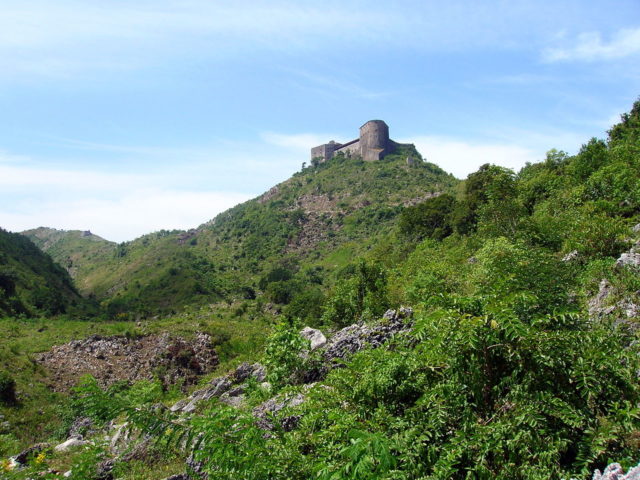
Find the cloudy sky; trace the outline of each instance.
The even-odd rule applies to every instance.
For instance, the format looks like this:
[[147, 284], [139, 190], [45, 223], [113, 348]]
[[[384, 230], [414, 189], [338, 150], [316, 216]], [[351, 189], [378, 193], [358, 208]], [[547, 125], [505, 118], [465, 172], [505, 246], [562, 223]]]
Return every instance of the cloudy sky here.
[[574, 153], [591, 137], [600, 137], [640, 95], [640, 4], [637, 0], [600, 2], [557, 1], [338, 1], [94, 0], [0, 0], [0, 226], [13, 232], [40, 226], [88, 230], [111, 240], [124, 241], [158, 229], [196, 227], [232, 205], [259, 194], [298, 170], [315, 144], [356, 138], [359, 125], [372, 118], [385, 119], [395, 140], [415, 143], [426, 158], [462, 178], [487, 161], [513, 168], [542, 159], [552, 147]]

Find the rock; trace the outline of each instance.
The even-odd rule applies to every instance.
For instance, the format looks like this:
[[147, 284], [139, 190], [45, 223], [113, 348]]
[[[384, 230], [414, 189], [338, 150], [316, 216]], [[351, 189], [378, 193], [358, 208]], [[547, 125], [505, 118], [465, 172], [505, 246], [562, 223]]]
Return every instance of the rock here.
[[[257, 420], [257, 425], [264, 430], [272, 431], [274, 429], [273, 416], [285, 408], [291, 408], [302, 404], [306, 397], [302, 392], [297, 394], [290, 394], [280, 395], [270, 399], [254, 408], [253, 413]], [[287, 420], [291, 417], [287, 417], [281, 421], [281, 426], [284, 428], [286, 424], [290, 426], [294, 423], [290, 420]], [[298, 417], [294, 424], [297, 426], [300, 416], [296, 416]]]
[[44, 450], [48, 449], [51, 445], [48, 443], [38, 443], [28, 448], [21, 452], [17, 455], [13, 457], [13, 460], [20, 465], [24, 465], [28, 464], [29, 460], [41, 453]]
[[76, 438], [83, 438], [96, 432], [94, 428], [94, 424], [93, 420], [89, 417], [77, 417], [74, 421], [69, 430], [68, 435], [69, 438], [73, 437]]
[[369, 325], [365, 324], [355, 324], [338, 331], [334, 336], [330, 338], [325, 347], [323, 354], [325, 360], [330, 361], [336, 359], [343, 359], [347, 356], [366, 348], [377, 348], [387, 341], [396, 334], [410, 329], [412, 324], [411, 319], [413, 313], [412, 309], [402, 307], [397, 312], [394, 310], [388, 310], [383, 317], [383, 321], [376, 324]]
[[251, 377], [256, 379], [258, 382], [262, 382], [266, 377], [266, 370], [264, 366], [259, 363], [250, 364], [244, 361], [232, 374], [234, 383], [239, 383], [244, 381]]
[[170, 407], [170, 411], [173, 412], [182, 411], [184, 407], [186, 407], [189, 403], [189, 399], [184, 399], [180, 400]]
[[595, 471], [593, 475], [592, 480], [640, 480], [640, 465], [632, 468], [625, 474], [620, 464], [616, 463], [608, 465], [602, 473], [598, 470]]
[[635, 225], [632, 229], [633, 232], [636, 233], [640, 233], [640, 223], [639, 223]]
[[246, 385], [240, 385], [226, 392], [219, 397], [221, 402], [234, 407], [240, 407], [244, 402], [244, 392], [246, 389]]
[[321, 331], [307, 326], [301, 330], [300, 335], [304, 338], [310, 341], [310, 347], [311, 351], [313, 351], [324, 346], [326, 344], [327, 340], [323, 333]]
[[126, 422], [119, 425], [114, 425], [115, 432], [111, 438], [109, 443], [109, 447], [112, 452], [117, 452], [119, 449], [119, 444], [124, 444], [128, 443], [129, 434], [128, 423]]
[[606, 305], [606, 302], [612, 294], [612, 288], [607, 279], [602, 279], [599, 285], [599, 289], [597, 294], [589, 300], [588, 305], [589, 317], [595, 317], [607, 315], [611, 313], [615, 310], [615, 307]]
[[615, 265], [618, 267], [629, 267], [640, 268], [640, 253], [634, 252], [632, 248], [632, 251], [624, 253], [618, 258]]
[[96, 474], [95, 480], [113, 480], [113, 474], [112, 472], [115, 466], [115, 460], [109, 459], [101, 462], [97, 465]]
[[79, 377], [85, 374], [92, 374], [101, 386], [108, 386], [119, 380], [134, 382], [145, 379], [149, 380], [154, 379], [159, 369], [165, 371], [162, 380], [165, 384], [173, 384], [180, 380], [187, 386], [196, 383], [198, 376], [211, 371], [218, 365], [218, 357], [212, 345], [210, 336], [199, 332], [194, 339], [185, 339], [164, 333], [133, 338], [122, 336], [104, 337], [97, 335], [53, 347], [50, 351], [40, 355], [37, 360], [51, 371], [57, 380], [53, 387], [57, 391], [65, 391], [76, 384]]
[[204, 480], [208, 480], [208, 474], [204, 472], [204, 466], [203, 462], [196, 461], [192, 453], [186, 460], [188, 478], [198, 478]]
[[189, 398], [188, 403], [179, 409], [175, 405], [169, 410], [174, 411], [181, 411], [185, 413], [190, 413], [196, 410], [197, 406], [200, 402], [208, 400], [215, 397], [219, 397], [224, 393], [231, 388], [233, 384], [230, 378], [226, 377], [221, 377], [211, 380], [211, 386], [194, 392]]
[[70, 470], [66, 471], [63, 475], [63, 477], [68, 478], [72, 476], [72, 470]]
[[562, 259], [562, 262], [570, 262], [578, 258], [579, 256], [579, 254], [577, 250], [573, 250], [565, 255]]
[[88, 443], [88, 442], [78, 438], [70, 438], [62, 443], [54, 447], [55, 452], [66, 452], [73, 448], [79, 447], [84, 445]]

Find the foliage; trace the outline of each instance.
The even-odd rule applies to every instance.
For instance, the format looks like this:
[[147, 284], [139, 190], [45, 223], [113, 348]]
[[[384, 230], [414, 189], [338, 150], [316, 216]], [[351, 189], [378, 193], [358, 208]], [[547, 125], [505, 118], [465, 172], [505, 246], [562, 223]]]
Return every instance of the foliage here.
[[441, 239], [452, 233], [451, 221], [450, 217], [454, 209], [455, 203], [455, 198], [448, 194], [443, 194], [427, 200], [413, 207], [409, 207], [402, 211], [398, 223], [398, 227], [401, 233], [414, 238], [419, 239], [427, 237], [437, 239]]
[[92, 308], [90, 303], [81, 298], [67, 272], [47, 255], [42, 252], [28, 239], [22, 235], [8, 232], [0, 228], [0, 315], [17, 315], [21, 314], [44, 315], [54, 315], [70, 312], [80, 314], [91, 312]]
[[305, 359], [302, 354], [303, 350], [309, 348], [309, 342], [299, 335], [300, 325], [292, 320], [279, 323], [275, 328], [273, 334], [268, 338], [265, 350], [264, 364], [267, 368], [268, 374], [268, 380], [277, 388], [281, 387], [288, 383], [294, 382], [301, 374], [305, 365]]
[[361, 260], [355, 268], [354, 274], [344, 279], [338, 281], [332, 294], [329, 298], [322, 317], [322, 322], [327, 325], [344, 326], [362, 319], [370, 319], [382, 314], [389, 305], [387, 294], [387, 278], [385, 270], [379, 264], [369, 264]]

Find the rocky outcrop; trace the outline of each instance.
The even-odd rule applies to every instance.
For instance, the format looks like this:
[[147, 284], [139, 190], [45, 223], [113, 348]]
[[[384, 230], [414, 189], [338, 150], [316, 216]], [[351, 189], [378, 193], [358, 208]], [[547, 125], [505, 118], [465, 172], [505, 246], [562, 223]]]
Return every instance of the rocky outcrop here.
[[40, 355], [37, 360], [52, 373], [53, 381], [52, 387], [57, 391], [64, 391], [75, 385], [81, 375], [92, 374], [102, 386], [107, 386], [117, 381], [122, 380], [133, 382], [145, 379], [153, 379], [159, 375], [164, 383], [168, 385], [181, 380], [185, 386], [195, 383], [198, 377], [213, 370], [218, 365], [218, 357], [212, 345], [209, 335], [200, 333], [192, 340], [174, 337], [165, 333], [158, 335], [151, 335], [138, 338], [130, 338], [123, 336], [102, 337], [96, 335], [83, 340], [78, 340], [54, 347], [50, 351]]
[[45, 450], [52, 446], [48, 443], [38, 443], [24, 450], [17, 455], [11, 458], [15, 461], [14, 462], [20, 465], [25, 465], [29, 463], [29, 461]]
[[[411, 328], [412, 309], [403, 307], [398, 310], [388, 310], [381, 321], [370, 325], [362, 323], [353, 325], [340, 330], [327, 341], [326, 337], [318, 330], [306, 327], [299, 333], [305, 338], [310, 340], [310, 349], [318, 351], [323, 363], [313, 367], [301, 377], [303, 383], [308, 384], [322, 379], [328, 371], [341, 364], [341, 360], [365, 348], [376, 348], [382, 345], [395, 335]], [[187, 398], [179, 401], [170, 408], [171, 412], [190, 413], [195, 411], [200, 403], [215, 398], [226, 404], [237, 407], [243, 405], [246, 380], [252, 378], [259, 383], [266, 381], [267, 373], [265, 367], [258, 363], [253, 364], [243, 363], [228, 375], [215, 378], [204, 388], [196, 390]], [[280, 410], [279, 405], [286, 401], [273, 399], [275, 404], [264, 403], [261, 418]]]
[[337, 332], [327, 343], [322, 354], [325, 360], [331, 363], [344, 358], [365, 348], [376, 348], [381, 346], [395, 335], [401, 332], [409, 330], [413, 324], [411, 319], [413, 312], [411, 308], [402, 307], [398, 311], [394, 310], [388, 310], [384, 315], [382, 321], [372, 324], [361, 323], [352, 325]]
[[620, 464], [616, 463], [608, 465], [602, 473], [598, 470], [595, 471], [593, 475], [592, 480], [640, 480], [640, 464], [637, 466], [632, 468], [625, 474], [623, 469]]
[[[295, 394], [290, 394], [280, 395], [270, 399], [260, 405], [252, 411], [257, 420], [256, 423], [259, 427], [265, 430], [270, 431], [274, 429], [274, 416], [283, 409], [295, 407], [300, 405], [304, 402], [306, 397], [304, 393], [299, 393]], [[298, 415], [291, 415], [280, 420], [281, 427], [286, 431], [292, 430], [297, 426], [300, 416]], [[312, 388], [313, 384], [310, 384], [306, 389]]]
[[240, 384], [253, 377], [257, 382], [263, 382], [266, 377], [266, 371], [265, 367], [258, 363], [253, 364], [243, 363], [231, 373], [225, 376], [214, 378], [207, 387], [195, 391], [187, 398], [180, 401], [173, 405], [170, 409], [173, 412], [191, 413], [195, 411], [198, 405], [202, 402], [214, 398], [218, 398], [225, 403], [236, 407], [242, 404], [244, 397], [244, 386]]

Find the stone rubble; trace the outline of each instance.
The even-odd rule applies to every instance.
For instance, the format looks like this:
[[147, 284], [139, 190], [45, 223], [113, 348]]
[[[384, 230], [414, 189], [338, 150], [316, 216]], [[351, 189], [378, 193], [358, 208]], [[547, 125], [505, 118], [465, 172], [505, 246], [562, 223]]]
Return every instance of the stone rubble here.
[[199, 376], [213, 370], [218, 364], [218, 357], [212, 345], [210, 336], [199, 332], [193, 340], [173, 337], [167, 333], [156, 335], [150, 335], [137, 338], [129, 338], [125, 336], [104, 337], [95, 335], [83, 340], [77, 340], [54, 347], [48, 352], [42, 354], [36, 359], [52, 373], [54, 391], [65, 391], [74, 386], [82, 375], [89, 374], [93, 375], [101, 386], [107, 386], [122, 380], [133, 382], [145, 379], [150, 380], [154, 378], [161, 372], [162, 381], [169, 385], [183, 380], [185, 386], [195, 383]]

